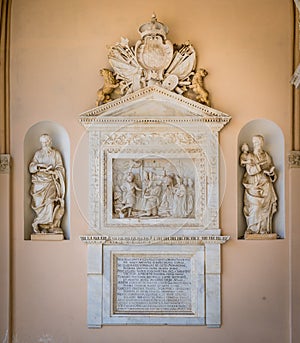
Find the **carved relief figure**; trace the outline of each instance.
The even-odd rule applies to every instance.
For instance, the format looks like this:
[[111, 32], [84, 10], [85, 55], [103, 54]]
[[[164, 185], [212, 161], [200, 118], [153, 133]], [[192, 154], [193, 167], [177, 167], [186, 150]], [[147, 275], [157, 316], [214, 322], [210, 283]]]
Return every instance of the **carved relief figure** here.
[[263, 150], [264, 137], [260, 135], [256, 135], [252, 137], [253, 146], [253, 150], [251, 153], [247, 144], [242, 144], [242, 152], [240, 156], [240, 163], [246, 170], [242, 182], [245, 189], [244, 192], [244, 205], [243, 210], [247, 225], [246, 233], [251, 234], [267, 234], [272, 233], [272, 219], [274, 214], [277, 210], [277, 197], [273, 185], [277, 178], [271, 156]]
[[145, 187], [143, 195], [144, 203], [144, 210], [146, 212], [140, 215], [144, 216], [157, 216], [158, 214], [158, 207], [160, 203], [160, 199], [161, 189], [160, 183], [161, 182], [150, 179], [148, 184], [146, 188]]
[[40, 135], [40, 141], [42, 148], [36, 152], [29, 166], [29, 170], [31, 174], [32, 182], [30, 192], [32, 199], [31, 206], [36, 215], [33, 221], [32, 225], [34, 233], [63, 233], [61, 226], [61, 221], [65, 211], [65, 170], [60, 152], [52, 147], [52, 138], [47, 134]]
[[97, 92], [97, 97], [96, 106], [100, 106], [99, 105], [110, 101], [111, 100], [110, 95], [114, 90], [116, 88], [120, 85], [118, 83], [115, 79], [113, 75], [112, 71], [111, 71], [107, 69], [101, 69], [100, 71], [100, 75], [103, 76], [104, 80], [104, 84], [102, 88], [100, 88]]
[[134, 181], [134, 175], [132, 172], [128, 172], [127, 176], [124, 183], [122, 184], [121, 189], [123, 192], [123, 198], [122, 202], [123, 206], [120, 210], [121, 214], [127, 212], [127, 217], [131, 217], [134, 206], [136, 202], [136, 191], [143, 191], [137, 185]]
[[[195, 195], [194, 184], [189, 172], [187, 176], [179, 176], [173, 177], [174, 173], [167, 172], [165, 168], [168, 164], [163, 160], [139, 160], [138, 162], [129, 160], [115, 160], [113, 167], [114, 172], [112, 189], [113, 205], [113, 211], [114, 217], [123, 218], [162, 218], [166, 217], [181, 218], [192, 217], [194, 213]], [[121, 172], [128, 167], [124, 182], [120, 181], [120, 177], [123, 173]]]
[[159, 215], [163, 217], [167, 217], [172, 215], [173, 211], [173, 202], [174, 198], [173, 189], [173, 178], [165, 172], [164, 175], [162, 182], [163, 182], [163, 193], [161, 202], [159, 208]]
[[192, 85], [189, 87], [195, 92], [197, 101], [205, 105], [210, 106], [209, 94], [207, 90], [205, 89], [204, 84], [204, 78], [209, 74], [206, 70], [201, 68], [195, 73], [192, 80]]
[[194, 189], [193, 180], [190, 178], [187, 179], [187, 184], [186, 193], [187, 193], [186, 197], [187, 207], [187, 214], [188, 216], [192, 214], [194, 210], [194, 201], [195, 193]]
[[174, 195], [173, 208], [173, 216], [176, 217], [185, 217], [187, 216], [186, 205], [186, 188], [182, 181], [181, 177], [177, 175], [176, 178], [176, 184], [174, 187], [173, 191]]

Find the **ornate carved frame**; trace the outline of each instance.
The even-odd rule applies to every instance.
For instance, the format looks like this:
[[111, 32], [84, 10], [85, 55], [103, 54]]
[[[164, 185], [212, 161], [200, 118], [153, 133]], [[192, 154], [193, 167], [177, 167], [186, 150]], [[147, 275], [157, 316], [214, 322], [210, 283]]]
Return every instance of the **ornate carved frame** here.
[[[80, 238], [89, 245], [88, 285], [89, 293], [88, 323], [90, 327], [99, 327], [103, 324], [174, 324], [220, 326], [220, 245], [226, 242], [229, 237], [220, 236], [219, 217], [219, 150], [218, 133], [230, 119], [228, 115], [188, 99], [157, 86], [151, 86], [83, 113], [80, 117], [81, 122], [89, 132], [90, 176], [89, 196], [90, 222], [90, 233]], [[113, 278], [116, 272], [113, 268], [113, 257], [123, 246], [134, 255], [143, 252], [145, 258], [155, 252], [163, 257], [169, 251], [179, 258], [184, 251], [188, 252], [192, 245], [198, 251], [196, 263], [204, 264], [203, 275], [203, 292], [197, 296], [206, 300], [200, 304], [201, 310], [188, 316], [179, 313], [172, 317], [162, 313], [149, 316], [129, 314], [120, 316], [109, 309], [115, 306]], [[165, 161], [174, 165], [178, 173], [184, 173], [194, 178], [195, 189], [195, 215], [188, 218], [162, 218], [158, 216], [142, 218], [136, 216], [118, 218], [114, 217], [112, 209], [113, 205], [114, 165], [115, 161], [121, 165], [126, 173], [130, 161], [147, 161], [159, 161], [163, 166]], [[195, 295], [197, 287], [190, 291]]]

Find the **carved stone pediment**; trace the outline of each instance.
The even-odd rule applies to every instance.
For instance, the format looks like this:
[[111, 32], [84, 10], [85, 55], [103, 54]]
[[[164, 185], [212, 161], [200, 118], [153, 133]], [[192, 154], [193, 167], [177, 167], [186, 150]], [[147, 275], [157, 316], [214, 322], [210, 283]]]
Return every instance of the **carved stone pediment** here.
[[120, 98], [87, 111], [80, 115], [80, 122], [86, 127], [99, 122], [105, 121], [109, 117], [118, 119], [131, 117], [137, 120], [141, 118], [159, 120], [167, 120], [172, 117], [184, 120], [195, 120], [203, 122], [214, 122], [223, 123], [222, 126], [228, 123], [231, 117], [225, 113], [204, 105], [158, 86], [150, 86]]

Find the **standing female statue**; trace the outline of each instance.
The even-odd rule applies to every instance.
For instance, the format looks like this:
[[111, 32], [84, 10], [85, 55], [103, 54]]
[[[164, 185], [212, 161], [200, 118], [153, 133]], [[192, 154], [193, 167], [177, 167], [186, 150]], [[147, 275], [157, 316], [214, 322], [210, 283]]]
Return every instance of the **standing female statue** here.
[[260, 135], [256, 135], [252, 137], [253, 148], [253, 152], [250, 152], [247, 144], [242, 144], [242, 153], [240, 157], [240, 163], [246, 170], [242, 182], [245, 189], [244, 192], [244, 205], [243, 210], [247, 225], [246, 234], [267, 234], [272, 233], [272, 218], [277, 209], [277, 197], [273, 185], [277, 178], [271, 156], [263, 150], [264, 137]]
[[65, 171], [60, 152], [53, 148], [52, 147], [52, 139], [47, 133], [40, 136], [41, 149], [35, 152], [34, 156], [29, 166], [29, 170], [32, 176], [32, 182], [30, 192], [32, 199], [31, 206], [36, 215], [33, 221], [32, 225], [34, 233], [55, 233], [53, 234], [63, 233], [61, 227], [61, 222], [65, 209], [65, 203], [64, 199], [65, 195]]

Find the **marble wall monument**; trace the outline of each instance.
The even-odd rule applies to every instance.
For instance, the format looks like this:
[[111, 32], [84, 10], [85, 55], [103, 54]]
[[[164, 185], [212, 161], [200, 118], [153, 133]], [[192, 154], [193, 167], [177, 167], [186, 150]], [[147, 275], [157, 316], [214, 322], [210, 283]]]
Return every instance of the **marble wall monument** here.
[[126, 38], [109, 48], [108, 59], [113, 70], [103, 69], [99, 72], [104, 77], [104, 83], [97, 93], [96, 107], [80, 115], [80, 121], [89, 133], [89, 232], [80, 238], [88, 247], [87, 281], [88, 285], [88, 327], [98, 328], [106, 324], [205, 325], [218, 328], [221, 324], [221, 247], [230, 237], [221, 235], [219, 221], [219, 131], [230, 121], [230, 116], [212, 108], [208, 92], [203, 85], [207, 71], [202, 68], [196, 69], [196, 52], [189, 42], [179, 45], [171, 43], [167, 38], [168, 28], [153, 15], [150, 22], [139, 27], [140, 39], [132, 47]]

